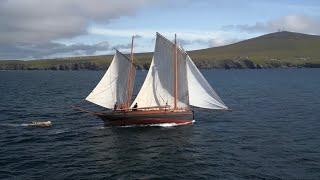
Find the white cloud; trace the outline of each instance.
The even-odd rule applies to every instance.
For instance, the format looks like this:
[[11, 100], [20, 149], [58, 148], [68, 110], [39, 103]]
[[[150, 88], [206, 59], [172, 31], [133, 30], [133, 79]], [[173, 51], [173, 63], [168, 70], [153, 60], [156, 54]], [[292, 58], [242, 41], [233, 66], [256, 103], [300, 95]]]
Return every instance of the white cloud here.
[[229, 38], [223, 37], [225, 38], [219, 37], [221, 38], [211, 39], [209, 42], [209, 46], [211, 47], [215, 47], [227, 45], [241, 41], [241, 39], [231, 37]]
[[93, 27], [87, 31], [91, 34], [110, 36], [117, 37], [130, 37], [133, 35], [137, 35], [143, 38], [148, 38], [150, 39], [155, 38], [156, 32], [158, 31], [162, 34], [169, 39], [173, 39], [176, 32], [179, 40], [182, 45], [188, 45], [192, 43], [205, 44], [208, 46], [219, 46], [228, 44], [237, 41], [237, 39], [231, 37], [235, 34], [231, 32], [219, 31], [208, 31], [190, 30], [186, 31], [176, 30], [166, 30], [144, 29], [113, 29]]

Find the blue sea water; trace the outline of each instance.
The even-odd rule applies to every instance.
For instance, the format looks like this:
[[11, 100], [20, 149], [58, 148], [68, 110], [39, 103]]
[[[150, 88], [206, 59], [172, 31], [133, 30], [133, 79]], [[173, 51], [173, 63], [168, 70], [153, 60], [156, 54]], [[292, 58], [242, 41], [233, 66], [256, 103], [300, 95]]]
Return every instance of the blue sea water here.
[[[234, 111], [230, 112], [220, 112], [196, 109], [195, 116], [196, 122], [192, 125], [169, 127], [114, 127], [104, 126], [102, 121], [88, 114], [81, 113], [71, 109], [70, 105], [78, 102], [87, 95], [103, 75], [103, 71], [0, 71], [0, 179], [101, 179], [151, 179], [155, 178], [176, 179], [320, 179], [320, 69], [270, 69], [266, 70], [204, 70], [203, 74], [213, 86], [224, 101]], [[24, 126], [34, 120], [51, 120], [54, 125], [50, 128], [32, 128]], [[137, 76], [137, 86], [141, 86], [146, 72], [138, 71]]]

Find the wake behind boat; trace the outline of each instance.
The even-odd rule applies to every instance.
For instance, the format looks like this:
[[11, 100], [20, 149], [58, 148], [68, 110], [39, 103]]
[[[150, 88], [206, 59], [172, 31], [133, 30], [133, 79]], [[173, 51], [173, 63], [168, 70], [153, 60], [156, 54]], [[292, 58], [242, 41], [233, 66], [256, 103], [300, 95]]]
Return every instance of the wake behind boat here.
[[194, 115], [190, 108], [192, 106], [203, 108], [219, 110], [229, 110], [195, 65], [190, 57], [181, 47], [177, 45], [176, 36], [174, 43], [157, 33], [154, 55], [146, 78], [135, 100], [131, 103], [134, 82], [136, 69], [133, 62], [133, 39], [132, 37], [131, 56], [130, 60], [128, 57], [117, 50], [115, 55], [107, 71], [100, 81], [90, 94], [87, 96], [86, 100], [109, 110], [104, 112], [95, 112], [76, 107], [79, 110], [90, 113], [99, 117], [105, 122], [114, 125], [141, 125], [156, 124], [173, 123], [179, 125], [186, 124], [190, 124], [194, 122]]

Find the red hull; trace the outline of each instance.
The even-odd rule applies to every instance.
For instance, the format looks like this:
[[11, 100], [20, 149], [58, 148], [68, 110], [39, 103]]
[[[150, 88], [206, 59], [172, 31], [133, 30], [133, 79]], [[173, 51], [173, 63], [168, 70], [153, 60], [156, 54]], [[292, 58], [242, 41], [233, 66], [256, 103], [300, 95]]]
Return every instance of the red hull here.
[[107, 124], [109, 124], [119, 126], [141, 125], [159, 125], [163, 124], [182, 125], [191, 124], [194, 122], [193, 119], [193, 112], [191, 111], [180, 111], [176, 112], [170, 111], [130, 111], [126, 112], [117, 112], [103, 113], [95, 114], [99, 117]]
[[109, 122], [111, 125], [120, 126], [140, 125], [156, 125], [167, 124], [184, 125], [191, 124], [195, 121], [191, 120], [186, 120], [168, 119], [158, 119], [154, 118], [154, 119], [135, 120], [117, 120], [109, 121]]

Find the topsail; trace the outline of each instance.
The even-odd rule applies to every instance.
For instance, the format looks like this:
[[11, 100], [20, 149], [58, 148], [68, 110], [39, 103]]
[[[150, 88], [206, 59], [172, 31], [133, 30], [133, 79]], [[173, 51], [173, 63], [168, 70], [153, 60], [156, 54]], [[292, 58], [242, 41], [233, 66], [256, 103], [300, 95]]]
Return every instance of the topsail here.
[[[135, 68], [130, 60], [124, 55], [117, 50], [116, 53], [107, 71], [103, 77], [91, 93], [87, 96], [86, 100], [98, 105], [106, 108], [113, 109], [114, 105], [116, 104], [125, 106], [131, 99], [134, 78], [135, 76]], [[128, 79], [131, 78], [131, 80]]]

